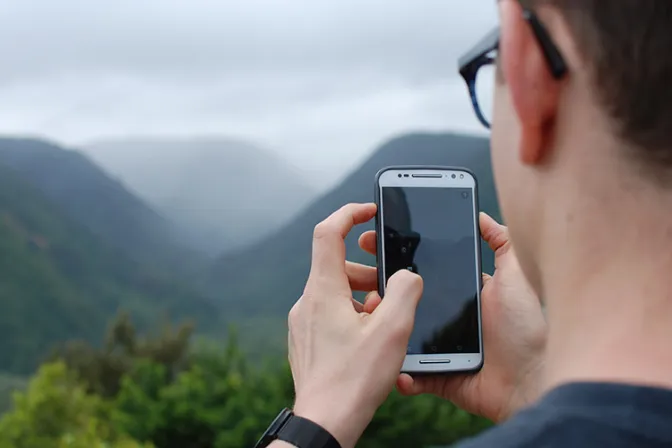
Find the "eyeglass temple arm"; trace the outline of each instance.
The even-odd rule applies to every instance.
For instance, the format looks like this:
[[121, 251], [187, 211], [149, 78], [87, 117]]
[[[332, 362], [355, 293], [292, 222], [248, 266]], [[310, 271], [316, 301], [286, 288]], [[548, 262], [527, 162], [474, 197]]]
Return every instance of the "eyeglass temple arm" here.
[[550, 36], [546, 29], [534, 13], [528, 10], [524, 10], [523, 13], [524, 17], [531, 27], [540, 45], [545, 58], [546, 59], [552, 74], [557, 79], [561, 79], [567, 72], [567, 65], [559, 50], [550, 37]]

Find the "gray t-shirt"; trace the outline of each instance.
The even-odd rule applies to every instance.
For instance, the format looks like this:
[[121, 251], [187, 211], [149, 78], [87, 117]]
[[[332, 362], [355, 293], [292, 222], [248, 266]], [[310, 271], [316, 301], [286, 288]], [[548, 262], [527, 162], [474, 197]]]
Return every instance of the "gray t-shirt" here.
[[474, 438], [456, 445], [460, 448], [565, 448], [594, 448], [598, 447], [623, 448], [672, 447], [672, 390], [605, 383], [576, 383], [559, 387], [551, 391], [535, 405], [521, 412], [506, 423], [493, 428]]

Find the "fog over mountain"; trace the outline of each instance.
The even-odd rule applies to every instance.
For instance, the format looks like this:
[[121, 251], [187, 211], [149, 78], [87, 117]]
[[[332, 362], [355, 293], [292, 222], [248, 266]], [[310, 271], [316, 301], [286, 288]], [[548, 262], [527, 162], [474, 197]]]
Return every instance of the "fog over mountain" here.
[[188, 242], [206, 253], [214, 255], [262, 238], [285, 223], [303, 208], [314, 197], [316, 189], [305, 178], [304, 173], [272, 152], [242, 141], [222, 138], [166, 139], [138, 138], [100, 142], [87, 145], [86, 153], [182, 229]]

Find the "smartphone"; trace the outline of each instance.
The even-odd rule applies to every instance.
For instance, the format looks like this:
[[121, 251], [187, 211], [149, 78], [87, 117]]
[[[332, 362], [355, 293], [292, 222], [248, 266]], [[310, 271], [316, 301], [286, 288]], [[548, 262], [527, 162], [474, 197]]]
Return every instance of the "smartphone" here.
[[481, 288], [482, 284], [477, 180], [473, 173], [463, 168], [439, 167], [387, 167], [376, 174], [376, 201], [378, 208], [376, 219], [378, 280], [379, 294], [384, 298], [387, 281], [397, 271], [407, 269], [423, 277], [424, 287], [423, 296], [417, 309], [414, 327], [403, 366], [402, 372], [413, 374], [431, 374], [455, 372], [474, 372], [480, 370], [484, 360], [481, 323]]

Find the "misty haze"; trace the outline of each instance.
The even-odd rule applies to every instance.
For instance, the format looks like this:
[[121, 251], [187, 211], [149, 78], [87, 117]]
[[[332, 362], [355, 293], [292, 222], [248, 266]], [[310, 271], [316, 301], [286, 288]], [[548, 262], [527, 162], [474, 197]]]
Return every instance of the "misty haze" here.
[[[238, 448], [252, 446], [280, 408], [292, 405], [292, 380], [286, 367], [287, 313], [301, 294], [310, 268], [312, 228], [344, 203], [373, 201], [375, 172], [389, 165], [446, 165], [467, 167], [478, 176], [480, 209], [499, 219], [487, 139], [473, 113], [468, 93], [457, 73], [456, 58], [497, 21], [494, 1], [385, 0], [312, 2], [305, 0], [190, 0], [122, 0], [107, 4], [69, 0], [7, 1], [0, 9], [0, 397], [0, 447], [56, 447], [73, 437], [73, 446]], [[367, 434], [360, 447], [378, 447], [411, 440], [422, 446], [448, 444], [484, 429], [488, 423], [429, 397], [405, 401], [394, 394], [385, 405], [386, 427], [404, 418], [406, 425]], [[349, 260], [375, 265], [376, 259], [358, 249], [357, 236], [374, 225], [368, 222], [345, 240]], [[39, 405], [21, 407], [14, 393], [20, 392]], [[452, 316], [460, 311], [459, 305], [445, 303], [440, 309]], [[492, 271], [494, 259], [484, 250], [483, 270]], [[438, 415], [455, 415], [459, 423], [439, 421]], [[116, 417], [100, 419], [101, 404]], [[49, 420], [50, 430], [32, 423]], [[423, 249], [418, 256], [435, 257]]]

